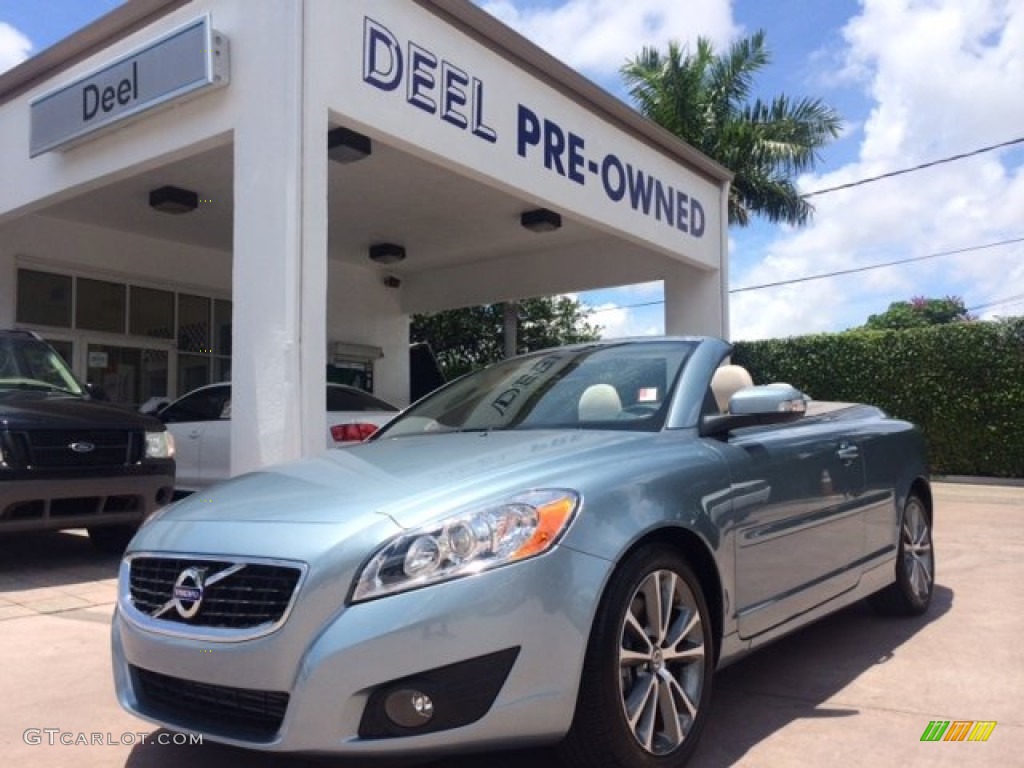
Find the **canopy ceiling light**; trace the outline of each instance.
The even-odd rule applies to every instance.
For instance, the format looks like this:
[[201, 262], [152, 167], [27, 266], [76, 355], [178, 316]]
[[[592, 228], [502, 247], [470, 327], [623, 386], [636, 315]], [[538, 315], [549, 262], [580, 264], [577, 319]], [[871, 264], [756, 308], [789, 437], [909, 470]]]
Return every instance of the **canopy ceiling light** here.
[[536, 233], [550, 232], [561, 228], [562, 220], [560, 214], [545, 208], [538, 209], [527, 211], [521, 214], [521, 226]]
[[187, 213], [196, 209], [198, 205], [198, 196], [196, 192], [173, 186], [165, 186], [149, 191], [149, 206], [157, 211], [168, 214], [177, 215]]
[[364, 135], [343, 127], [338, 127], [328, 132], [328, 154], [331, 159], [342, 164], [347, 164], [361, 160], [369, 156], [372, 152], [371, 139]]
[[378, 243], [370, 245], [369, 252], [369, 258], [376, 263], [384, 265], [391, 265], [403, 261], [406, 256], [406, 250], [403, 246], [391, 243]]

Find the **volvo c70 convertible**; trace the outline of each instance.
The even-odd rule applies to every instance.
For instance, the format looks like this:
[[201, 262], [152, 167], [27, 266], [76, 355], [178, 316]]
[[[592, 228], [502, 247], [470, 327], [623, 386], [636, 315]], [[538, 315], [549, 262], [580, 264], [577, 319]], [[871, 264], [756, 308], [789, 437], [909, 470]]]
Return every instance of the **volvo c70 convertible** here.
[[656, 338], [571, 346], [516, 357], [461, 378], [409, 408], [364, 443], [235, 478], [160, 511], [138, 532], [123, 560], [112, 642], [117, 695], [126, 710], [165, 727], [252, 749], [351, 756], [419, 756], [537, 744], [554, 744], [571, 766], [681, 766], [692, 753], [709, 712], [714, 671], [744, 653], [866, 596], [886, 613], [919, 614], [927, 609], [933, 592], [932, 505], [922, 433], [868, 405], [816, 402], [785, 383], [753, 387], [744, 369], [724, 364], [731, 347], [714, 338]]

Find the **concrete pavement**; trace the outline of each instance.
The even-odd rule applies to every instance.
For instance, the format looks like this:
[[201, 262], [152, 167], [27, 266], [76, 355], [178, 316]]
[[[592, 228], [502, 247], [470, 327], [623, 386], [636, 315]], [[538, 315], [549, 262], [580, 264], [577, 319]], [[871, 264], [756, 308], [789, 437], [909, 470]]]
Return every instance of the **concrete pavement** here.
[[[759, 651], [716, 676], [713, 710], [692, 767], [821, 765], [842, 766], [1007, 766], [1024, 764], [1024, 715], [1019, 708], [1024, 682], [1024, 595], [1024, 488], [954, 484], [935, 484], [937, 585], [931, 612], [917, 620], [879, 618], [860, 604]], [[80, 767], [172, 768], [180, 765], [299, 768], [313, 763], [215, 746], [139, 745], [167, 734], [122, 712], [113, 697], [108, 645], [109, 621], [115, 599], [117, 558], [95, 554], [84, 535], [66, 533], [0, 539], [0, 764], [27, 768]], [[921, 743], [920, 738], [930, 720], [995, 720], [997, 725], [986, 743]], [[442, 760], [435, 764], [454, 768], [556, 765], [547, 753], [532, 752], [480, 755]], [[100, 744], [61, 745], [61, 734], [96, 734]], [[26, 744], [26, 728], [37, 732], [39, 744]], [[44, 729], [56, 729], [52, 746]]]

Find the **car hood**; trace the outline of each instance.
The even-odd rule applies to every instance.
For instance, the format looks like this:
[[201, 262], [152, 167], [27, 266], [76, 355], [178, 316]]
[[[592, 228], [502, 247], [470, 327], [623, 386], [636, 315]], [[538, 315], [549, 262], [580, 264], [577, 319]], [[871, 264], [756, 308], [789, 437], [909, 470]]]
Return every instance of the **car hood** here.
[[383, 439], [327, 452], [323, 456], [244, 475], [192, 496], [175, 505], [160, 518], [168, 522], [194, 522], [202, 520], [228, 522], [349, 523], [361, 515], [383, 515], [404, 528], [416, 527], [435, 516], [471, 504], [539, 487], [570, 487], [583, 469], [592, 467], [627, 443], [653, 438], [653, 433], [578, 430], [462, 433]]
[[57, 397], [34, 393], [21, 393], [16, 397], [0, 397], [0, 425], [10, 428], [25, 429], [144, 429], [161, 432], [164, 428], [160, 420], [113, 405], [75, 397]]

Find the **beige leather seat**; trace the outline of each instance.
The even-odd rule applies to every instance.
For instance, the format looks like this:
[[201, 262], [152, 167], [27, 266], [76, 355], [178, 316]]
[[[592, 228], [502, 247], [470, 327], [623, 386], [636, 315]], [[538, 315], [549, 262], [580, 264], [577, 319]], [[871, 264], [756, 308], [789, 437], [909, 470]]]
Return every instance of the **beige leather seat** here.
[[737, 365], [726, 364], [719, 367], [713, 376], [711, 386], [718, 407], [721, 413], [727, 413], [729, 401], [736, 392], [746, 387], [753, 386], [753, 381], [748, 371], [742, 367]]
[[578, 417], [580, 421], [600, 421], [617, 419], [622, 409], [621, 402], [617, 390], [610, 384], [595, 384], [590, 386], [583, 392], [578, 404]]

